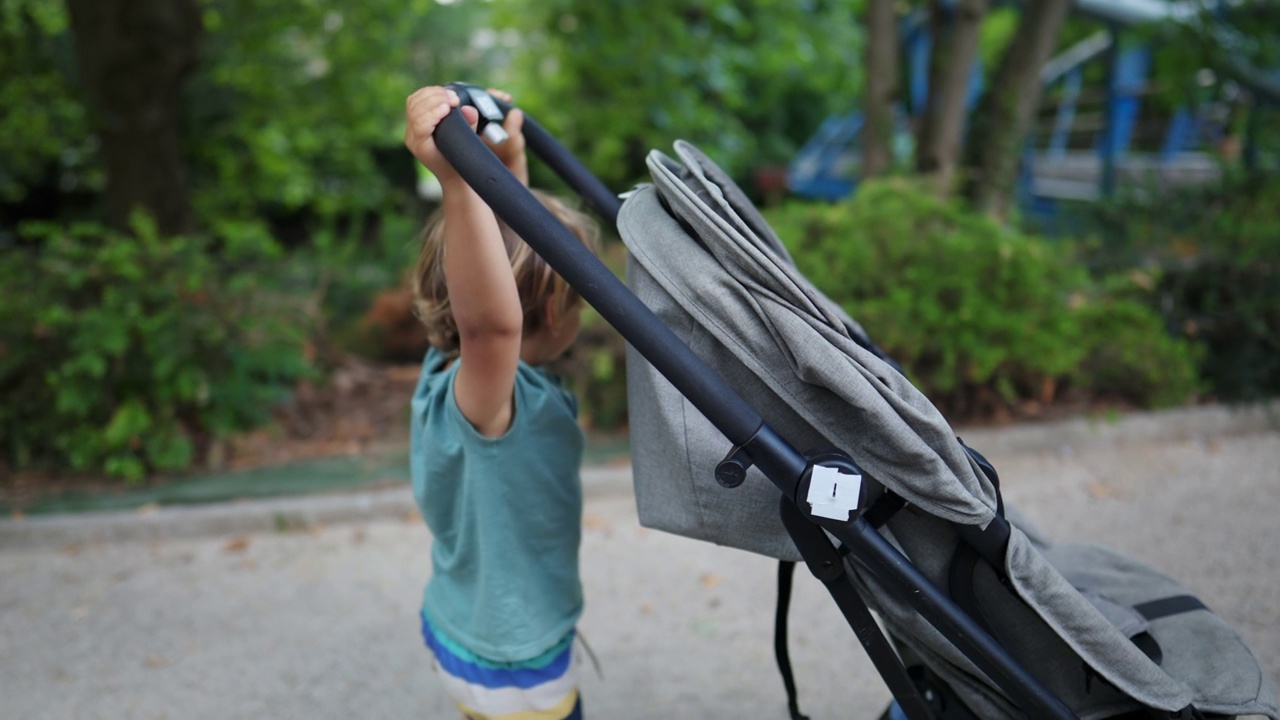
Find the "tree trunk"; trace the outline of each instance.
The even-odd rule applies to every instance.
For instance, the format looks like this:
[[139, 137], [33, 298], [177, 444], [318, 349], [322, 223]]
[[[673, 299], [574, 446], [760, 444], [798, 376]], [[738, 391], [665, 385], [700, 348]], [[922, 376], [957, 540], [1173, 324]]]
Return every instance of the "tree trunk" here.
[[129, 216], [137, 208], [152, 214], [161, 233], [174, 234], [191, 230], [195, 222], [179, 135], [180, 89], [185, 76], [196, 64], [203, 29], [201, 10], [196, 0], [67, 0], [83, 90], [94, 118], [107, 178], [104, 199], [108, 222], [115, 228], [127, 229]]
[[966, 121], [965, 103], [974, 62], [977, 57], [980, 27], [988, 6], [987, 0], [956, 0], [953, 17], [947, 19], [941, 0], [932, 0], [933, 49], [930, 56], [929, 93], [917, 135], [916, 164], [917, 172], [929, 178], [941, 194], [950, 194], [953, 185], [956, 167], [960, 161], [961, 143]]
[[1002, 59], [993, 82], [984, 96], [976, 113], [967, 152], [966, 194], [976, 210], [1004, 218], [1012, 199], [1026, 135], [1041, 98], [1040, 72], [1057, 45], [1057, 39], [1070, 7], [1070, 0], [1030, 0], [1024, 8], [1013, 40]]
[[867, 39], [865, 61], [866, 89], [864, 103], [865, 118], [860, 166], [860, 176], [864, 179], [883, 175], [891, 169], [893, 162], [893, 143], [895, 110], [899, 89], [899, 58], [900, 46], [898, 20], [894, 7], [894, 0], [868, 0], [866, 12]]

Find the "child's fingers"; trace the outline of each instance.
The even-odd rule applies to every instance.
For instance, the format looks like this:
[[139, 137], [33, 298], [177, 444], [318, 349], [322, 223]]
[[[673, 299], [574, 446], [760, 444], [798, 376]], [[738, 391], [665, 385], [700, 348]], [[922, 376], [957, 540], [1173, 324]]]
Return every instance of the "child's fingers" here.
[[[436, 127], [453, 108], [458, 106], [459, 98], [453, 90], [436, 86], [419, 89], [406, 100], [407, 134], [419, 137], [426, 137], [432, 135]], [[474, 128], [476, 121], [474, 108], [462, 107], [463, 115]]]
[[509, 112], [503, 123], [503, 127], [510, 136], [515, 136], [521, 133], [524, 119], [523, 112], [518, 108], [512, 108]]
[[486, 92], [509, 104], [512, 102], [512, 96], [508, 92], [494, 88], [488, 88]]
[[412, 108], [407, 112], [406, 123], [406, 135], [420, 140], [428, 138], [432, 136], [437, 126], [451, 110], [447, 103], [439, 102], [429, 105], [424, 101], [422, 104]]
[[479, 114], [477, 109], [468, 105], [464, 105], [459, 108], [464, 118], [468, 123], [473, 131], [477, 129], [478, 125]]
[[442, 103], [450, 107], [458, 105], [458, 97], [451, 89], [435, 86], [420, 89], [409, 96], [406, 101], [406, 113], [420, 112], [425, 108], [431, 108]]
[[406, 101], [406, 117], [411, 125], [429, 124], [431, 130], [449, 111], [453, 107], [458, 105], [459, 100], [456, 94], [450, 89], [434, 86], [421, 89], [410, 95]]

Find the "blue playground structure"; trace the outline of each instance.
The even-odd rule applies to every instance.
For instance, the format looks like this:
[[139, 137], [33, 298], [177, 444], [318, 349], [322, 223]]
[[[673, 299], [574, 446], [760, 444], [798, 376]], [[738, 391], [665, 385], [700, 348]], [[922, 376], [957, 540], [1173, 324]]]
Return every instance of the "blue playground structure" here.
[[[1192, 4], [1159, 0], [1075, 0], [1074, 11], [1101, 22], [1104, 28], [1049, 60], [1042, 70], [1043, 97], [1041, 111], [1028, 137], [1016, 198], [1023, 217], [1051, 224], [1062, 202], [1093, 202], [1111, 195], [1119, 188], [1174, 187], [1210, 182], [1220, 177], [1222, 169], [1216, 150], [1224, 139], [1227, 119], [1221, 104], [1179, 107], [1172, 111], [1143, 100], [1148, 93], [1153, 49], [1123, 30], [1134, 25], [1178, 17], [1197, 10]], [[850, 195], [857, 186], [863, 112], [856, 111], [826, 119], [788, 166], [787, 187], [794, 195], [815, 199], [836, 200]], [[928, 93], [928, 60], [932, 42], [927, 14], [918, 10], [900, 23], [907, 71], [905, 104], [898, 112], [893, 152], [899, 164], [909, 163], [914, 140], [910, 120], [922, 113]], [[982, 93], [983, 67], [975, 62], [967, 99], [971, 111]], [[1276, 102], [1274, 85], [1258, 88], [1260, 98]], [[1093, 77], [1105, 77], [1102, 88], [1086, 86], [1085, 77], [1092, 71]]]

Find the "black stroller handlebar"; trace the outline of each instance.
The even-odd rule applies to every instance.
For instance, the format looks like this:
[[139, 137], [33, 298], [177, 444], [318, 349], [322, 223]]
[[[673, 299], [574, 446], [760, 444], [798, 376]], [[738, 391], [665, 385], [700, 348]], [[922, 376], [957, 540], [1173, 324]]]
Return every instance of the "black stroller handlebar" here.
[[[762, 417], [570, 232], [503, 164], [470, 127], [457, 107], [434, 130], [438, 149], [479, 196], [735, 446], [721, 466], [736, 463], [743, 474], [752, 463], [795, 505], [802, 506], [801, 490], [808, 484], [811, 462], [769, 426]], [[971, 618], [957, 608], [857, 513], [845, 523], [825, 521], [820, 525], [843, 542], [860, 565], [886, 585], [893, 588], [1034, 717], [1066, 720], [1077, 717], [1023, 668]], [[523, 129], [528, 148], [570, 185], [604, 219], [616, 228], [621, 202], [594, 175], [532, 118], [525, 117]], [[911, 720], [930, 716], [903, 674], [894, 682], [890, 674], [885, 674]], [[481, 91], [505, 116], [511, 106]], [[727, 473], [732, 481], [742, 482], [737, 471]], [[890, 651], [879, 659], [895, 662]], [[500, 125], [502, 120], [486, 118], [488, 123]], [[457, 84], [469, 91], [476, 86]]]
[[[438, 125], [434, 135], [439, 149], [467, 183], [522, 238], [716, 426], [736, 445], [745, 445], [761, 430], [762, 418], [651, 311], [514, 176], [471, 129], [457, 107]], [[571, 156], [531, 119], [525, 118], [525, 133], [530, 149], [541, 158]], [[618, 200], [607, 190], [592, 203], [611, 222], [617, 218]], [[576, 163], [561, 160], [559, 164], [571, 170]], [[802, 463], [795, 477], [804, 471]], [[584, 177], [591, 173], [581, 168]]]
[[[577, 193], [586, 201], [591, 208], [612, 227], [616, 226], [617, 216], [621, 204], [617, 196], [534, 119], [526, 115], [523, 126], [523, 133], [529, 148]], [[479, 131], [483, 134], [494, 128], [501, 130], [500, 123], [514, 106], [474, 85], [462, 82], [448, 84], [459, 96], [461, 103], [474, 105], [481, 114]], [[485, 135], [496, 144], [505, 140], [505, 130], [500, 139], [493, 135]], [[480, 106], [492, 103], [498, 116]], [[442, 146], [441, 151], [448, 155]]]

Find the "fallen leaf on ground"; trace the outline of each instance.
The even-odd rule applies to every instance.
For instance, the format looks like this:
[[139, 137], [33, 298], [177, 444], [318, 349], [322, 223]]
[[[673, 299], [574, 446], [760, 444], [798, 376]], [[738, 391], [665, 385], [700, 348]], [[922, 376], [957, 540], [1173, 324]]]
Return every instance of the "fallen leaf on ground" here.
[[1103, 482], [1093, 482], [1086, 484], [1085, 488], [1089, 495], [1096, 499], [1118, 499], [1126, 497], [1127, 493], [1121, 489]]
[[229, 541], [224, 548], [224, 552], [233, 553], [243, 552], [247, 550], [250, 544], [250, 539], [245, 536], [238, 536]]
[[720, 577], [710, 573], [706, 573], [701, 576], [699, 580], [703, 588], [713, 588], [719, 585], [722, 581]]

